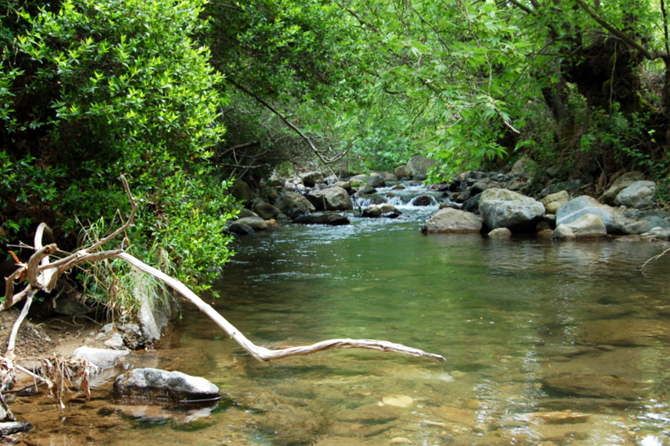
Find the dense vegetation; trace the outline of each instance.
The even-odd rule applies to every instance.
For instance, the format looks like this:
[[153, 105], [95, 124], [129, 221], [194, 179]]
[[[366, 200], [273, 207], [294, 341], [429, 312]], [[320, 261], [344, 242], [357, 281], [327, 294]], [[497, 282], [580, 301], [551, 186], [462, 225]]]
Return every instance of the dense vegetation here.
[[665, 0], [622, 0], [588, 4], [580, 0], [511, 0], [507, 2], [444, 0], [265, 0], [206, 2], [202, 0], [67, 0], [45, 3], [32, 0], [0, 0], [0, 186], [0, 243], [27, 239], [40, 220], [49, 223], [61, 248], [72, 249], [82, 242], [81, 227], [93, 225], [99, 232], [117, 223], [128, 206], [118, 181], [120, 173], [129, 177], [135, 195], [144, 203], [137, 224], [127, 238], [135, 254], [164, 267], [176, 266], [180, 279], [206, 286], [229, 256], [223, 229], [236, 210], [228, 188], [236, 178], [255, 182], [274, 170], [315, 161], [314, 148], [323, 161], [345, 152], [349, 170], [394, 168], [413, 154], [428, 154], [439, 162], [430, 180], [438, 181], [467, 168], [507, 163], [524, 154], [536, 162], [539, 170], [551, 165], [562, 168], [562, 174], [606, 178], [617, 170], [636, 168], [667, 186], [670, 137], [670, 37]]

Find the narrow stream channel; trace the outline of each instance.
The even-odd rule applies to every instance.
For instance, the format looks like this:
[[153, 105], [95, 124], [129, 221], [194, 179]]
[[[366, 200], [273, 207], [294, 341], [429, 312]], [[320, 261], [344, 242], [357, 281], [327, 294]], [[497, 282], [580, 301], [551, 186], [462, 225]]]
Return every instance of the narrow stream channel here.
[[235, 240], [236, 261], [228, 266], [217, 288], [222, 297], [213, 303], [217, 309], [252, 340], [267, 347], [298, 345], [339, 337], [384, 339], [444, 355], [447, 363], [368, 351], [335, 351], [264, 364], [254, 361], [202, 314], [187, 307], [177, 328], [156, 352], [138, 353], [135, 362], [204, 377], [218, 385], [229, 399], [210, 411], [165, 413], [144, 408], [128, 413], [101, 396], [61, 412], [53, 405], [44, 405], [44, 416], [61, 417], [60, 429], [30, 420], [43, 432], [32, 437], [36, 444], [165, 445], [447, 445], [670, 445], [670, 411], [667, 394], [670, 387], [670, 291], [667, 278], [670, 255], [648, 265], [644, 276], [635, 269], [663, 249], [659, 244], [606, 241], [572, 243], [533, 238], [489, 239], [474, 235], [422, 235], [419, 228], [437, 207], [418, 208], [398, 202], [404, 216], [395, 220], [353, 218], [351, 226], [290, 226]]

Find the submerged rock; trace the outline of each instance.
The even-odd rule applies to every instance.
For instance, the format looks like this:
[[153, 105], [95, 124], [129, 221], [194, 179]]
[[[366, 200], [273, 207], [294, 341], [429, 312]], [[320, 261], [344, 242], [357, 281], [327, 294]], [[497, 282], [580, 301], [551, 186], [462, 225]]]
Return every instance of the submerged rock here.
[[592, 321], [585, 324], [578, 334], [576, 340], [580, 344], [598, 345], [641, 346], [670, 345], [670, 327], [665, 321], [659, 321], [640, 319], [608, 319]]
[[545, 424], [558, 425], [582, 423], [589, 421], [589, 415], [587, 414], [576, 412], [537, 412], [533, 413], [526, 413], [515, 417], [519, 420], [533, 424]]
[[180, 372], [170, 372], [163, 370], [151, 368], [141, 368], [129, 371], [117, 377], [114, 383], [114, 396], [120, 403], [131, 404], [151, 404], [169, 406], [174, 406], [188, 404], [211, 404], [221, 398], [219, 388], [204, 378], [191, 376]]
[[543, 390], [550, 392], [556, 392], [570, 396], [581, 397], [612, 398], [618, 399], [633, 400], [639, 399], [645, 397], [648, 391], [647, 387], [642, 383], [614, 376], [589, 374], [565, 374], [544, 379]]

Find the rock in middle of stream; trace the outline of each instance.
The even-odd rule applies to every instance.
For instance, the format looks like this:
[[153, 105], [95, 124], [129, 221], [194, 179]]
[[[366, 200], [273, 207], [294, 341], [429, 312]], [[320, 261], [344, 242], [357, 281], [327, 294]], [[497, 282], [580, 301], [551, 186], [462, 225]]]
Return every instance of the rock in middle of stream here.
[[221, 394], [217, 386], [202, 377], [196, 377], [175, 371], [171, 372], [152, 368], [139, 368], [127, 372], [117, 377], [114, 384], [114, 397], [119, 403], [169, 406], [190, 405], [211, 405], [221, 400]]

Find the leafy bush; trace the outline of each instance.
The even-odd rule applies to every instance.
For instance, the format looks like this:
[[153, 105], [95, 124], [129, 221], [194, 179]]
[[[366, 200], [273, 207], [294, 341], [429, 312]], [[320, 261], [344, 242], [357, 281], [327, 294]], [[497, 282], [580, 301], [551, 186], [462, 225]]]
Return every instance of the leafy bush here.
[[60, 247], [74, 249], [81, 224], [104, 221], [109, 227], [116, 225], [115, 211], [128, 211], [129, 205], [117, 177], [125, 173], [141, 206], [135, 225], [127, 235], [132, 253], [155, 265], [157, 251], [166, 254], [175, 266], [176, 276], [187, 283], [205, 288], [231, 253], [226, 248], [225, 223], [236, 211], [227, 191], [229, 184], [221, 179], [210, 160], [211, 150], [222, 138], [225, 131], [217, 116], [225, 101], [219, 92], [222, 77], [209, 65], [210, 51], [196, 43], [193, 37], [207, 25], [200, 17], [205, 0], [179, 0], [173, 3], [154, 0], [84, 0], [62, 2], [57, 13], [43, 9], [32, 15], [24, 10], [21, 17], [29, 25], [15, 37], [14, 58], [4, 58], [0, 80], [0, 97], [7, 101], [0, 115], [6, 150], [0, 154], [0, 209], [5, 241], [28, 236], [39, 221], [46, 221], [54, 230]]

